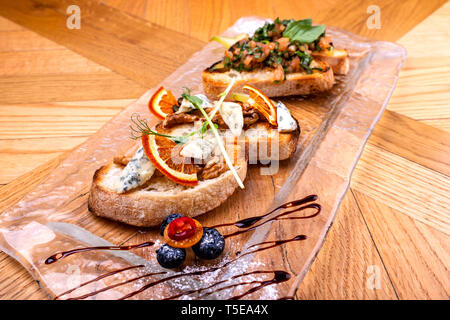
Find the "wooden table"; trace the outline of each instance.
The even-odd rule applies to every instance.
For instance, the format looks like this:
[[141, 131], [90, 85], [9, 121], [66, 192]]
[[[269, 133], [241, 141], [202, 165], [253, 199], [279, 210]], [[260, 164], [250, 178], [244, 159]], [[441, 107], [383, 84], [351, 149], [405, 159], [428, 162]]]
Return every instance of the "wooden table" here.
[[[298, 18], [312, 17], [314, 21], [334, 25], [371, 38], [394, 41], [407, 48], [408, 56], [396, 88], [387, 109], [373, 133], [354, 172], [351, 187], [342, 204], [334, 224], [323, 247], [298, 291], [298, 299], [448, 299], [450, 291], [449, 269], [450, 197], [450, 40], [448, 28], [450, 4], [440, 0], [416, 1], [365, 0], [353, 1], [328, 0], [319, 2], [270, 0], [224, 1], [135, 0], [81, 1], [19, 1], [19, 10], [11, 9], [10, 0], [0, 0], [0, 70], [0, 212], [17, 201], [49, 172], [67, 152], [84, 141], [107, 121], [150, 87], [163, 79], [155, 78], [139, 65], [158, 54], [162, 60], [150, 67], [164, 68], [163, 73], [168, 74], [187, 57], [167, 57], [156, 51], [152, 43], [123, 41], [122, 35], [131, 40], [147, 29], [162, 26], [174, 31], [165, 31], [171, 39], [186, 39], [186, 35], [192, 38], [187, 45], [193, 53], [213, 35], [221, 32], [241, 16], [256, 15], [269, 17]], [[47, 298], [26, 271], [13, 259], [0, 251], [0, 299], [43, 299]], [[82, 9], [81, 29], [77, 35], [51, 25], [66, 20], [65, 8], [71, 4], [79, 4]], [[368, 6], [374, 4], [380, 8], [381, 29], [369, 29], [366, 22], [370, 15], [367, 11]], [[42, 22], [47, 10], [59, 11], [60, 21]], [[31, 10], [40, 14], [37, 19], [24, 19], [20, 10]], [[112, 42], [118, 52], [104, 51], [103, 44]], [[85, 13], [91, 17], [88, 24], [82, 22]], [[95, 38], [95, 47], [88, 44]]]

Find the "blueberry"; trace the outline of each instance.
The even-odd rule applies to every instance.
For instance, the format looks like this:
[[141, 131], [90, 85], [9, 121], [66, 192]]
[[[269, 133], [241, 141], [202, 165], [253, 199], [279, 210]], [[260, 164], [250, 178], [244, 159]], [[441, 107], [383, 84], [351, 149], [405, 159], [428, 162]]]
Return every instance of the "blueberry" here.
[[217, 258], [223, 252], [225, 245], [225, 240], [218, 230], [214, 228], [203, 228], [203, 235], [200, 241], [192, 247], [193, 251], [199, 258], [208, 260]]
[[165, 268], [176, 268], [182, 265], [186, 257], [186, 253], [185, 249], [181, 248], [176, 248], [172, 247], [167, 244], [163, 244], [157, 251], [157, 260], [160, 265]]
[[173, 213], [175, 214], [171, 214], [164, 219], [160, 227], [160, 235], [163, 235], [166, 227], [170, 222], [177, 218], [182, 217], [182, 215], [181, 214]]

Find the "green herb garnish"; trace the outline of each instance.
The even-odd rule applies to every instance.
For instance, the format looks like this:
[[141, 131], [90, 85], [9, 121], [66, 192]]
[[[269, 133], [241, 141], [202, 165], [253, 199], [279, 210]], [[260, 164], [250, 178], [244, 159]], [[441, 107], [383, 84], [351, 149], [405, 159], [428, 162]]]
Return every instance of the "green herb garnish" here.
[[313, 73], [312, 72], [310, 65], [312, 61], [313, 60], [311, 55], [310, 55], [305, 52], [301, 51], [297, 51], [296, 54], [296, 55], [300, 57], [301, 65], [304, 70], [309, 74]]
[[271, 40], [269, 36], [268, 37], [268, 32], [274, 29], [275, 24], [273, 23], [266, 22], [263, 27], [258, 28], [255, 32], [253, 38], [256, 41]]
[[325, 25], [312, 26], [312, 19], [303, 19], [305, 20], [300, 20], [289, 23], [283, 33], [283, 37], [287, 37], [293, 42], [297, 42], [303, 44], [305, 43], [308, 44], [313, 42], [320, 38], [325, 32]]
[[131, 133], [131, 139], [137, 140], [141, 138], [145, 135], [154, 135], [168, 138], [177, 144], [184, 144], [188, 142], [190, 137], [196, 134], [196, 133], [206, 131], [204, 127], [205, 127], [206, 121], [201, 128], [186, 135], [182, 136], [176, 136], [163, 134], [152, 130], [149, 126], [146, 119], [142, 119], [138, 113], [133, 113], [131, 116], [131, 120], [132, 124], [130, 125]]

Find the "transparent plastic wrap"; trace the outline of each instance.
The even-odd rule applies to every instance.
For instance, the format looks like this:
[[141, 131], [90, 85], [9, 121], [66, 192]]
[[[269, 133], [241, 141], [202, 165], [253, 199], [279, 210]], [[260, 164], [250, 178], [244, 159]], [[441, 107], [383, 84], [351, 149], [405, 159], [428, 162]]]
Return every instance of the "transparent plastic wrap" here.
[[[369, 40], [329, 26], [326, 32], [332, 36], [335, 47], [348, 49], [351, 62], [349, 75], [337, 77], [337, 83], [329, 93], [310, 97], [291, 97], [282, 99], [299, 121], [302, 131], [294, 157], [280, 163], [275, 175], [261, 175], [260, 166], [250, 166], [243, 190], [238, 190], [222, 206], [198, 218], [203, 224], [209, 226], [263, 214], [287, 202], [315, 194], [321, 207], [320, 214], [314, 214], [315, 206], [308, 208], [311, 219], [289, 220], [272, 220], [251, 231], [228, 238], [223, 256], [207, 264], [189, 256], [183, 270], [170, 270], [160, 267], [155, 258], [155, 251], [163, 242], [158, 229], [139, 229], [93, 216], [88, 210], [87, 201], [94, 172], [117, 155], [123, 154], [136, 143], [129, 138], [130, 117], [135, 111], [148, 118], [151, 125], [158, 121], [148, 114], [147, 102], [158, 86], [150, 90], [106, 124], [93, 136], [71, 153], [42, 183], [15, 205], [0, 214], [0, 248], [22, 264], [51, 298], [116, 299], [124, 298], [145, 299], [162, 299], [170, 297], [184, 299], [217, 299], [238, 298], [251, 299], [292, 297], [321, 246], [348, 186], [351, 174], [366, 141], [389, 100], [406, 54], [404, 48], [392, 43]], [[201, 93], [201, 71], [221, 58], [224, 49], [217, 43], [209, 43], [160, 84], [171, 90], [177, 97], [187, 85], [195, 93]], [[147, 241], [156, 242], [153, 246], [128, 251], [106, 250], [92, 250], [71, 255], [52, 264], [45, 264], [46, 259], [55, 253], [82, 247], [134, 244]], [[229, 36], [252, 32], [266, 20], [248, 16], [239, 20], [223, 34]], [[233, 225], [223, 229], [232, 233]], [[290, 239], [276, 246], [271, 244]]]

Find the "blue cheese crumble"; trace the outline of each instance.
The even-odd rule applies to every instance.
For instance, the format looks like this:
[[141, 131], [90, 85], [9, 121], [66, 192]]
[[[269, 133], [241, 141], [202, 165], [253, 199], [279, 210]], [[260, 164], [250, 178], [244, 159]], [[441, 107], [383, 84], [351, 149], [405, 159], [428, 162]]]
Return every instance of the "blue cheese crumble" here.
[[198, 138], [189, 142], [185, 145], [180, 153], [183, 157], [199, 159], [204, 160], [210, 157], [216, 145], [216, 141], [211, 139], [206, 139]]
[[[176, 112], [177, 113], [184, 113], [189, 112], [196, 109], [192, 103], [186, 99], [183, 99], [181, 104], [179, 108]], [[205, 95], [202, 94], [198, 94], [193, 96], [200, 98], [202, 101], [202, 106], [203, 108], [207, 108], [211, 106], [211, 105], [208, 99]]]
[[280, 101], [279, 101], [277, 105], [277, 116], [278, 132], [289, 132], [293, 131], [297, 129], [297, 123], [291, 115], [291, 114], [288, 108]]
[[229, 128], [232, 134], [236, 137], [241, 135], [244, 123], [242, 108], [239, 104], [232, 102], [223, 102], [220, 107], [219, 112], [222, 118]]
[[133, 156], [122, 172], [116, 187], [116, 193], [123, 193], [130, 190], [142, 185], [150, 179], [154, 173], [155, 169], [153, 165], [147, 157], [144, 151], [143, 147], [140, 147]]

